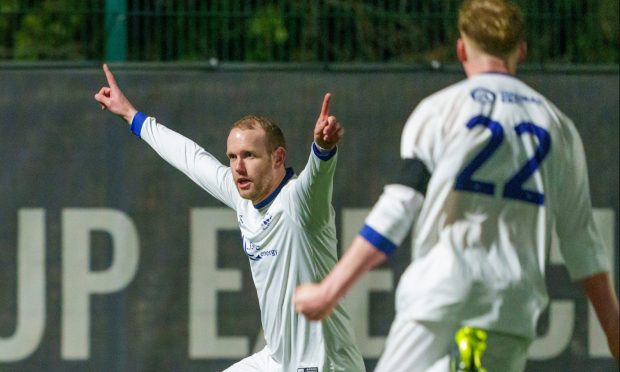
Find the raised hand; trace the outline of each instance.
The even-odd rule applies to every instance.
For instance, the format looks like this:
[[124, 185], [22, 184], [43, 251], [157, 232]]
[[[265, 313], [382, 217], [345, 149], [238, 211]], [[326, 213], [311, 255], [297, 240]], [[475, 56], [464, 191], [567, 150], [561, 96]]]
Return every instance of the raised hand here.
[[322, 108], [314, 130], [314, 140], [317, 145], [324, 149], [332, 149], [341, 139], [344, 133], [344, 129], [337, 120], [337, 117], [329, 115], [329, 106], [331, 97], [331, 93], [327, 93], [324, 98]]
[[137, 111], [131, 103], [125, 96], [119, 87], [112, 73], [108, 68], [107, 64], [103, 64], [103, 69], [108, 83], [107, 87], [102, 87], [98, 93], [94, 97], [96, 101], [100, 104], [102, 110], [108, 110], [113, 113], [122, 117], [126, 121], [130, 124], [133, 117]]

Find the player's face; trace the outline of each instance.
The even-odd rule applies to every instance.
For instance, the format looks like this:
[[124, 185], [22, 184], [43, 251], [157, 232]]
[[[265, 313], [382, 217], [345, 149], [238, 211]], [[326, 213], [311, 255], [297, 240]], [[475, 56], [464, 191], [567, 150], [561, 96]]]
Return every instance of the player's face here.
[[279, 174], [274, 152], [269, 152], [266, 145], [265, 133], [263, 129], [245, 129], [233, 128], [228, 136], [227, 145], [227, 153], [234, 180], [241, 197], [250, 200], [255, 204], [263, 200], [275, 190], [281, 180], [277, 178]]

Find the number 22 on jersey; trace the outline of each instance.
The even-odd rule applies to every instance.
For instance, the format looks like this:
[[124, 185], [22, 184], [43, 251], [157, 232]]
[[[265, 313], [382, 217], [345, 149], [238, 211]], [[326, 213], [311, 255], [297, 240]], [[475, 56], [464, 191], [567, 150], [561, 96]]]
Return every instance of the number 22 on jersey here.
[[551, 148], [551, 137], [545, 129], [531, 122], [522, 122], [513, 128], [518, 136], [533, 135], [538, 139], [538, 144], [533, 155], [523, 164], [521, 168], [501, 185], [474, 179], [474, 173], [488, 161], [502, 144], [504, 140], [504, 130], [500, 123], [485, 116], [480, 115], [472, 118], [466, 125], [470, 130], [477, 126], [483, 126], [491, 132], [491, 139], [462, 170], [458, 175], [455, 184], [455, 190], [467, 191], [491, 195], [495, 195], [496, 186], [503, 186], [502, 197], [540, 205], [544, 205], [544, 193], [525, 189], [523, 185], [538, 169]]

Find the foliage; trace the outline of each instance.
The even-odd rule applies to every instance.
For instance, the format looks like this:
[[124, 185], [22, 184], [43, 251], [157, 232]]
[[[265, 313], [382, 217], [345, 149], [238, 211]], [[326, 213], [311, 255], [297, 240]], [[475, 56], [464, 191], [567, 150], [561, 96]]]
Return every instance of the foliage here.
[[249, 22], [248, 33], [250, 37], [250, 45], [246, 56], [248, 61], [269, 61], [274, 60], [274, 49], [283, 45], [288, 39], [288, 33], [285, 27], [285, 21], [280, 11], [274, 6], [268, 6], [258, 10], [252, 17]]
[[[243, 0], [126, 0], [127, 58], [133, 61], [173, 61], [217, 59], [221, 61], [344, 62], [385, 62], [424, 63], [437, 60], [441, 62], [454, 61], [454, 43], [458, 35], [455, 25], [459, 0], [399, 0], [378, 2], [374, 0], [321, 0], [313, 1], [281, 0], [275, 1]], [[106, 0], [1, 0], [0, 5], [0, 59], [33, 60], [99, 60], [105, 57], [106, 30], [104, 24]], [[555, 0], [551, 1], [513, 0], [523, 7], [528, 27], [529, 61], [540, 63], [618, 63], [619, 23], [618, 0]], [[85, 3], [94, 8], [84, 12]]]
[[13, 25], [16, 23], [13, 15], [17, 14], [18, 8], [18, 4], [19, 0], [3, 0], [0, 4], [0, 14], [5, 14], [6, 16], [0, 18], [0, 59], [6, 58], [10, 56], [10, 52], [12, 43], [9, 36], [12, 34], [12, 30], [17, 26]]
[[65, 60], [80, 59], [81, 55], [80, 46], [77, 35], [83, 20], [80, 13], [71, 11], [71, 9], [76, 9], [77, 0], [49, 0], [41, 3], [37, 8], [33, 9], [21, 19], [20, 27], [15, 34], [15, 58], [24, 60], [53, 59]]

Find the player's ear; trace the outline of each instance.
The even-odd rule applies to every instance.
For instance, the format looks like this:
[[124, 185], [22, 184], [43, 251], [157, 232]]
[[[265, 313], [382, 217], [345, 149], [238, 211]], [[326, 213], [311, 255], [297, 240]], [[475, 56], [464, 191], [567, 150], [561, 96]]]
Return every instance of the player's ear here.
[[464, 39], [459, 37], [456, 43], [456, 52], [458, 60], [462, 63], [465, 63], [467, 60], [467, 54]]
[[274, 158], [274, 166], [278, 167], [280, 166], [284, 166], [285, 162], [286, 154], [286, 149], [282, 147], [278, 147], [274, 152], [273, 154]]
[[525, 41], [521, 41], [518, 46], [518, 63], [522, 63], [525, 59], [527, 54], [527, 44]]

